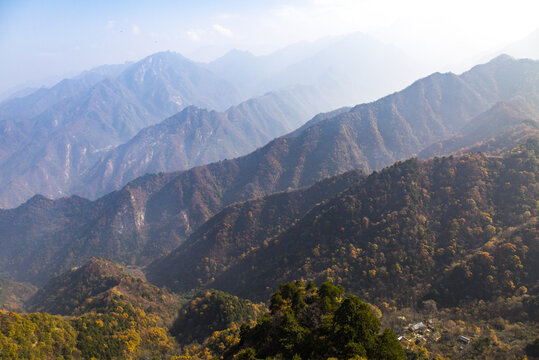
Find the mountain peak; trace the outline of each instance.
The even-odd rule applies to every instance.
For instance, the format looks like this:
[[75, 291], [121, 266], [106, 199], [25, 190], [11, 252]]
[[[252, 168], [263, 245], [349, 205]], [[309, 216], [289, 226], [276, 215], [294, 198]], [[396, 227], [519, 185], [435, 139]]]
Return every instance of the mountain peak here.
[[489, 63], [503, 63], [512, 62], [516, 60], [516, 59], [511, 56], [507, 54], [501, 54], [489, 61]]
[[246, 50], [242, 50], [234, 48], [234, 49], [229, 50], [223, 57], [248, 57], [252, 58], [256, 56]]
[[126, 70], [122, 74], [124, 75], [139, 71], [145, 71], [150, 68], [159, 69], [164, 67], [175, 66], [175, 64], [195, 64], [190, 60], [177, 52], [167, 51], [162, 51], [150, 55], [128, 66]]
[[51, 203], [54, 201], [40, 194], [36, 194], [25, 202], [24, 205], [31, 206], [33, 206], [47, 203]]
[[149, 65], [165, 63], [177, 63], [175, 62], [184, 63], [182, 62], [189, 63], [193, 62], [179, 53], [175, 52], [168, 50], [170, 51], [164, 51], [155, 53], [148, 56], [133, 65]]
[[33, 297], [28, 300], [27, 306], [30, 311], [43, 311], [55, 314], [70, 315], [83, 313], [102, 306], [106, 306], [112, 299], [118, 296], [145, 309], [154, 308], [166, 308], [171, 305], [172, 297], [161, 298], [167, 293], [147, 283], [142, 279], [118, 264], [102, 258], [92, 257], [84, 264], [48, 281]]
[[177, 125], [186, 121], [186, 120], [193, 119], [202, 118], [206, 114], [211, 113], [207, 109], [201, 108], [194, 105], [189, 105], [181, 111], [166, 119], [161, 123], [156, 125], [151, 128], [157, 128], [161, 126], [179, 126]]
[[209, 66], [214, 68], [217, 66], [222, 72], [222, 69], [219, 67], [226, 66], [224, 67], [231, 66], [231, 64], [238, 64], [247, 62], [249, 63], [255, 60], [257, 57], [248, 51], [241, 50], [237, 49], [231, 49], [226, 53], [222, 56], [216, 59], [209, 63]]
[[103, 258], [97, 257], [91, 257], [87, 262], [75, 271], [79, 270], [84, 273], [90, 274], [97, 274], [111, 276], [113, 277], [119, 275], [123, 272], [119, 265], [117, 265], [109, 260]]

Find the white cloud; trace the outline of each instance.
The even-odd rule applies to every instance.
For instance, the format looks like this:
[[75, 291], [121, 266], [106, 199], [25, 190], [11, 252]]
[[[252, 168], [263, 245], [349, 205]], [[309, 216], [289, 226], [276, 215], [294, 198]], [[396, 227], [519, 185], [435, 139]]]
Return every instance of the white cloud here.
[[190, 30], [186, 32], [187, 35], [190, 40], [196, 42], [200, 41], [200, 36], [196, 30]]
[[141, 32], [140, 27], [137, 25], [133, 25], [132, 28], [132, 33], [135, 35], [139, 35]]
[[226, 28], [223, 26], [218, 24], [214, 24], [212, 27], [216, 32], [226, 37], [233, 37], [233, 33], [230, 29]]

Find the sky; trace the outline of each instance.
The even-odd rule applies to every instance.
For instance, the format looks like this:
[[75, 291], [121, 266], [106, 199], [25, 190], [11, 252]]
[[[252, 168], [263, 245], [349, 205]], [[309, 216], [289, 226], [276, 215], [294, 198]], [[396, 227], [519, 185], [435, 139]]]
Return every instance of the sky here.
[[150, 1], [128, 0], [95, 0], [87, 1], [65, 0], [0, 0], [0, 93], [12, 90], [19, 86], [45, 84], [99, 65], [136, 61], [155, 52], [169, 50], [179, 52], [193, 60], [208, 61], [221, 55], [233, 48], [249, 51], [256, 55], [266, 54], [299, 41], [311, 41], [358, 31], [371, 35], [380, 40], [394, 45], [424, 61], [434, 68], [438, 66], [443, 70], [463, 64], [525, 37], [539, 28], [539, 1], [535, 0], [443, 0], [297, 0], [293, 1], [269, 0], [190, 0], [154, 0]]

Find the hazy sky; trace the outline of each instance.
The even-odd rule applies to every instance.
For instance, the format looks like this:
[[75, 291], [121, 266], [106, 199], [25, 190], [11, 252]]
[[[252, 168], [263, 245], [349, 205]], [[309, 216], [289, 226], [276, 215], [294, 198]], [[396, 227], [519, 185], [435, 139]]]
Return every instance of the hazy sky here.
[[539, 0], [454, 0], [448, 1], [426, 0], [301, 0], [291, 1], [269, 0], [255, 1], [200, 0], [182, 1], [93, 0], [87, 1], [61, 0], [0, 0], [0, 92], [30, 80], [44, 79], [90, 68], [98, 65], [137, 60], [152, 53], [165, 50], [177, 51], [191, 58], [203, 61], [222, 54], [232, 47], [262, 54], [301, 40], [311, 41], [324, 37], [358, 31], [370, 34], [386, 42], [392, 43], [409, 52], [420, 54], [430, 61], [439, 62], [441, 67], [447, 64], [455, 64], [524, 37], [539, 27]]

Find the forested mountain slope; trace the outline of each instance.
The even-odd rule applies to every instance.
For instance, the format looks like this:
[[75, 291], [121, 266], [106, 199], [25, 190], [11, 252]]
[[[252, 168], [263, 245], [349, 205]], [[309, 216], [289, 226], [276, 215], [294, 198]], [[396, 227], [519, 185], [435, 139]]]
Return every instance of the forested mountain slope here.
[[117, 264], [98, 258], [92, 258], [80, 268], [76, 268], [50, 280], [31, 297], [26, 303], [27, 310], [33, 312], [43, 312], [61, 315], [79, 315], [104, 308], [118, 298], [142, 309], [149, 312], [159, 313], [160, 317], [171, 324], [176, 315], [179, 299], [175, 296], [146, 282], [142, 278], [134, 276], [126, 269]]
[[497, 295], [507, 296], [521, 286], [537, 290], [538, 245], [536, 233], [539, 189], [537, 185], [539, 140], [532, 139], [502, 157], [489, 157], [479, 154], [422, 161], [414, 159], [399, 163], [373, 174], [332, 199], [316, 207], [300, 220], [263, 247], [254, 250], [236, 264], [223, 271], [209, 286], [257, 299], [267, 296], [267, 287], [289, 279], [305, 278], [319, 280], [334, 279], [372, 300], [392, 299], [402, 305], [410, 305], [422, 299], [433, 298], [443, 304], [453, 304], [458, 299], [491, 299]]
[[211, 281], [213, 277], [232, 265], [248, 252], [267, 244], [268, 239], [278, 234], [298, 220], [314, 206], [344, 190], [358, 181], [365, 175], [358, 170], [353, 170], [344, 174], [323, 180], [305, 189], [283, 192], [230, 205], [202, 225], [178, 248], [165, 257], [157, 260], [147, 267], [146, 273], [150, 281], [159, 284], [165, 284], [171, 289], [178, 292], [186, 291], [203, 286]]

